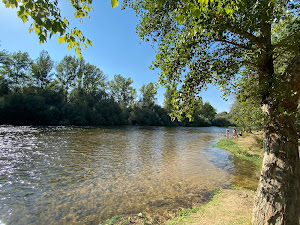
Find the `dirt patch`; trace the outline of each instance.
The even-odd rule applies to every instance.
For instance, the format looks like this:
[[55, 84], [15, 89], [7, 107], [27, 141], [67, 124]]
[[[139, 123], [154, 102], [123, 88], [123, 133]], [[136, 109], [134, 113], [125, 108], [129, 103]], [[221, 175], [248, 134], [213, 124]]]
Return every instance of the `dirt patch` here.
[[[222, 190], [221, 194], [217, 196], [217, 198], [212, 202], [204, 207], [198, 212], [192, 216], [193, 218], [192, 223], [188, 224], [199, 225], [205, 224], [222, 225], [232, 225], [236, 224], [243, 225], [250, 225], [251, 221], [252, 211], [255, 193], [251, 191], [247, 190]], [[185, 224], [183, 223], [177, 223], [180, 224]]]

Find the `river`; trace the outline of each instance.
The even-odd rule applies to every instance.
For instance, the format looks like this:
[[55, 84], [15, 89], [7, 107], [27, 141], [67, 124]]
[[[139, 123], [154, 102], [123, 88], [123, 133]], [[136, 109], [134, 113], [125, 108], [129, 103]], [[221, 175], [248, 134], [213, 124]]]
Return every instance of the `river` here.
[[246, 179], [246, 183], [255, 183], [256, 177], [253, 166], [246, 162], [241, 162], [230, 155], [227, 151], [214, 147], [221, 134], [225, 134], [225, 128], [210, 127], [206, 128], [189, 128], [179, 127], [173, 128], [155, 127], [35, 127], [0, 126], [0, 225], [37, 224], [97, 224], [115, 215], [122, 215], [146, 212], [167, 206], [187, 208], [199, 205], [208, 200], [216, 189], [229, 187], [236, 185], [238, 181]]

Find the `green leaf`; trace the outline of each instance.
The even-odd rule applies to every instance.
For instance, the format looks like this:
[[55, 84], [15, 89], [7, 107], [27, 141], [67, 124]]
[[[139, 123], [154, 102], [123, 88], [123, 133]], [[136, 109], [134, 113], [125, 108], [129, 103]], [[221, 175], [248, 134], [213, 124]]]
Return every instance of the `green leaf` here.
[[81, 53], [80, 49], [81, 48], [75, 47], [75, 51], [77, 54], [80, 60], [82, 57]]
[[117, 7], [119, 3], [118, 4], [118, 0], [111, 0], [111, 4], [113, 8]]
[[10, 7], [10, 5], [9, 1], [6, 1], [5, 3], [5, 7], [8, 8]]
[[86, 43], [91, 46], [92, 46], [92, 42], [88, 39], [87, 38]]
[[34, 24], [33, 23], [33, 27], [37, 35], [40, 35], [41, 31], [40, 27], [38, 25]]
[[61, 44], [65, 42], [65, 38], [63, 37], [58, 37], [58, 41], [60, 45]]
[[207, 5], [209, 1], [210, 0], [198, 0], [198, 2], [203, 4], [203, 3]]
[[45, 42], [46, 40], [46, 36], [42, 34], [39, 36], [40, 44], [41, 44]]
[[226, 13], [228, 14], [232, 14], [233, 13], [233, 9], [229, 6], [227, 6], [226, 9]]
[[75, 31], [76, 36], [80, 37], [82, 34], [83, 33], [79, 30], [77, 29], [73, 30]]
[[182, 15], [178, 15], [176, 18], [177, 22], [178, 25], [182, 23], [183, 21], [183, 16]]
[[198, 9], [194, 9], [192, 13], [193, 17], [195, 17], [199, 18], [200, 16], [200, 10]]
[[39, 25], [43, 25], [43, 21], [38, 17], [35, 17], [34, 19], [37, 24]]
[[30, 9], [32, 9], [33, 8], [33, 4], [31, 0], [30, 0], [25, 4], [25, 8]]
[[51, 30], [50, 29], [52, 25], [50, 19], [47, 19], [44, 25], [47, 30]]
[[164, 2], [164, 0], [158, 0], [158, 4], [159, 8], [161, 8]]
[[21, 16], [21, 18], [24, 24], [25, 23], [28, 21], [28, 16], [24, 14]]
[[59, 28], [59, 23], [56, 21], [55, 21], [52, 26], [52, 31], [55, 33], [57, 33]]
[[20, 6], [19, 11], [18, 9], [17, 14], [19, 17], [23, 14], [24, 14], [24, 6]]

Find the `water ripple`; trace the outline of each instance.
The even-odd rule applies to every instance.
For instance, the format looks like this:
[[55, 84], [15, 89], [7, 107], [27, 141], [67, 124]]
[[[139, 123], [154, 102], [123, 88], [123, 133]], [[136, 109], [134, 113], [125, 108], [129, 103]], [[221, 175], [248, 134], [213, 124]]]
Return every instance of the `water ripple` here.
[[114, 215], [147, 211], [166, 205], [177, 205], [189, 207], [201, 203], [207, 194], [219, 187], [232, 185], [235, 168], [228, 153], [212, 146], [218, 139], [217, 133], [226, 131], [222, 128], [163, 128], [153, 127], [149, 128], [141, 127], [99, 128], [89, 127], [28, 127], [0, 126], [0, 224], [59, 224], [88, 223], [95, 224]]

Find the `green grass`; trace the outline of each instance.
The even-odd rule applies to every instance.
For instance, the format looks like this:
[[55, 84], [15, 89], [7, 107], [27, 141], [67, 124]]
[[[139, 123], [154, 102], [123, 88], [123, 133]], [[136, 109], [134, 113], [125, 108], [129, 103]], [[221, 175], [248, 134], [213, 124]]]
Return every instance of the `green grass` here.
[[263, 139], [261, 137], [255, 136], [254, 137], [256, 142], [259, 146], [263, 146]]
[[[231, 152], [233, 155], [239, 158], [246, 160], [248, 160], [254, 163], [258, 166], [260, 167], [262, 164], [262, 158], [260, 158], [258, 154], [249, 153], [249, 152], [240, 148], [234, 140], [222, 138], [217, 142], [216, 146], [220, 148], [224, 149]], [[257, 149], [251, 149], [254, 151], [259, 151], [258, 147]]]
[[205, 210], [205, 208], [211, 205], [215, 205], [219, 195], [221, 194], [221, 190], [217, 190], [214, 196], [211, 201], [206, 204], [202, 205], [202, 206], [190, 209], [181, 210], [178, 214], [178, 216], [173, 218], [172, 219], [168, 221], [167, 225], [174, 225], [179, 224], [181, 225], [188, 224], [192, 223], [193, 219], [193, 218], [192, 214], [196, 213], [202, 210]]
[[125, 219], [120, 216], [117, 215], [113, 217], [107, 221], [99, 224], [100, 225], [108, 225], [121, 224], [119, 223], [124, 222]]

